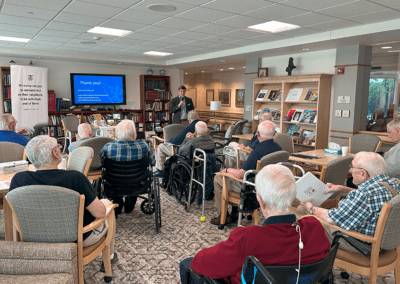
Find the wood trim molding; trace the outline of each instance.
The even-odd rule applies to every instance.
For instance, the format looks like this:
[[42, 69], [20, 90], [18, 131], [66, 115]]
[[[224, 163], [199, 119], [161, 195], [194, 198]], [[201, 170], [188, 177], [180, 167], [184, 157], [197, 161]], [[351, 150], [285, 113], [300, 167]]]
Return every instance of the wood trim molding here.
[[250, 75], [257, 74], [258, 76], [258, 72], [251, 72], [249, 73], [245, 73], [245, 75]]
[[396, 43], [399, 43], [400, 41], [393, 41], [389, 42], [380, 43], [365, 45], [368, 46], [373, 46], [384, 45]]
[[347, 139], [351, 138], [350, 137], [346, 137], [340, 136], [330, 135], [331, 138]]
[[338, 65], [334, 66], [335, 68], [339, 67], [343, 67], [356, 66], [373, 67], [371, 66], [373, 65], [358, 64], [350, 64], [346, 65]]
[[357, 134], [357, 131], [353, 132], [349, 131], [333, 130], [332, 129], [329, 131], [333, 132], [342, 133], [353, 134], [351, 135]]

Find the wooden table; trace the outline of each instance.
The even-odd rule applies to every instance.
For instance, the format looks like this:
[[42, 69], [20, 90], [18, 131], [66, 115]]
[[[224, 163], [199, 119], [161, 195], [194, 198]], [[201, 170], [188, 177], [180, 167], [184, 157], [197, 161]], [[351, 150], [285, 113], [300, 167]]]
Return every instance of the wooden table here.
[[377, 135], [378, 139], [379, 137], [382, 142], [383, 143], [392, 144], [396, 144], [396, 142], [387, 136], [379, 135]]
[[303, 152], [299, 152], [298, 154], [312, 155], [319, 156], [324, 156], [321, 158], [308, 159], [306, 158], [293, 156], [289, 156], [289, 161], [307, 163], [320, 166], [326, 166], [328, 162], [332, 161], [341, 157], [343, 156], [341, 155], [337, 155], [324, 153], [324, 149], [318, 149], [316, 150], [307, 151]]

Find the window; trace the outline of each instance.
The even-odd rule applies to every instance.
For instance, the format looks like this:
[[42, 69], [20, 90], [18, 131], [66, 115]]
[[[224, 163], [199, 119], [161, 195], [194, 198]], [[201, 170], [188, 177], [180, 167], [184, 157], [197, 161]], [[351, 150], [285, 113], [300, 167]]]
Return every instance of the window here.
[[390, 109], [390, 105], [394, 103], [395, 89], [395, 78], [371, 78], [370, 81], [369, 88], [368, 107], [368, 111], [367, 116], [368, 120], [376, 120], [376, 117], [374, 117], [374, 112], [378, 115], [383, 113], [383, 117], [378, 118], [391, 118], [390, 113], [392, 114], [394, 113], [389, 111], [389, 117], [388, 114], [388, 109]]

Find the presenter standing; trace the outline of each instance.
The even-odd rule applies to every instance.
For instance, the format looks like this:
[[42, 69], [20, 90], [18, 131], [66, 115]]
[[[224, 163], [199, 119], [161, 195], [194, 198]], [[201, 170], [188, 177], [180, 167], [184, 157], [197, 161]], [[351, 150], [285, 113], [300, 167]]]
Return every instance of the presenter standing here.
[[186, 87], [182, 85], [178, 89], [178, 96], [172, 99], [170, 105], [170, 112], [173, 113], [173, 117], [172, 122], [174, 124], [179, 124], [179, 123], [186, 127], [188, 124], [189, 126], [188, 118], [187, 116], [189, 111], [194, 110], [192, 99], [185, 96], [186, 91]]

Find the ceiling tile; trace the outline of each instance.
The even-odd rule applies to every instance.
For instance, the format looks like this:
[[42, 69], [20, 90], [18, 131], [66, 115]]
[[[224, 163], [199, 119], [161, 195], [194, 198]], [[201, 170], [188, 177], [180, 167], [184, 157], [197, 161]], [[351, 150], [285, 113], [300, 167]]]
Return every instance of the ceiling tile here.
[[[96, 37], [98, 36], [95, 34], [87, 33], [83, 33], [81, 34], [75, 38], [73, 40], [77, 42], [80, 41], [90, 41], [94, 40], [95, 36]], [[99, 41], [100, 44], [107, 42], [112, 41], [118, 38], [119, 37], [115, 37], [109, 36], [101, 35]]]
[[332, 21], [324, 23], [313, 25], [307, 26], [310, 28], [323, 31], [330, 31], [339, 29], [352, 27], [355, 26], [360, 25], [360, 24], [355, 22], [344, 20], [334, 20], [336, 21]]
[[360, 0], [360, 1], [351, 2], [349, 3], [340, 5], [333, 7], [320, 10], [317, 11], [318, 13], [327, 15], [340, 18], [347, 18], [353, 16], [385, 10], [386, 8], [380, 5], [370, 2], [364, 0]]
[[146, 27], [148, 25], [123, 21], [115, 20], [108, 20], [99, 26], [104, 27], [118, 29], [133, 31], [133, 32], [139, 29]]
[[84, 51], [84, 53], [91, 54], [105, 54], [107, 55], [111, 53], [113, 51], [105, 50], [95, 50], [92, 49]]
[[6, 3], [3, 7], [1, 14], [5, 15], [9, 15], [23, 17], [35, 19], [50, 20], [57, 14], [57, 11], [51, 10], [47, 10], [42, 8], [38, 9], [38, 8], [27, 7], [9, 4]]
[[34, 39], [32, 40], [27, 44], [32, 45], [37, 45], [50, 46], [57, 47], [55, 46], [60, 46], [66, 42], [55, 42], [45, 41], [38, 39]]
[[284, 36], [279, 33], [279, 34], [266, 33], [256, 37], [253, 37], [250, 39], [255, 41], [262, 42], [269, 42], [281, 40], [289, 38], [288, 36]]
[[64, 43], [68, 42], [73, 38], [66, 38], [60, 37], [50, 36], [39, 34], [40, 35], [36, 35], [34, 39], [36, 40], [40, 40], [48, 42], [55, 42]]
[[92, 26], [82, 25], [70, 24], [66, 23], [54, 22], [50, 22], [47, 26], [47, 28], [52, 29], [64, 31], [81, 32], [85, 32], [92, 28]]
[[313, 34], [320, 33], [320, 30], [308, 28], [300, 28], [296, 29], [278, 33], [284, 36], [295, 37], [303, 36]]
[[115, 7], [124, 8], [128, 8], [140, 2], [142, 0], [115, 0], [109, 1], [111, 0], [84, 0], [84, 2], [89, 2], [91, 3], [105, 5]]
[[337, 18], [329, 16], [311, 12], [303, 14], [292, 17], [283, 19], [282, 20], [283, 22], [292, 24], [300, 26], [305, 26], [326, 22], [336, 20]]
[[224, 44], [222, 44], [210, 46], [211, 48], [221, 50], [231, 49], [236, 48], [241, 46], [240, 44], [226, 43]]
[[199, 7], [177, 15], [177, 17], [192, 20], [190, 19], [208, 23], [216, 20], [217, 19], [222, 19], [234, 16], [234, 14], [226, 12], [210, 9]]
[[[198, 41], [190, 42], [190, 46], [203, 47], [207, 47], [213, 45], [217, 44], [216, 43], [216, 41], [212, 42], [204, 40], [202, 40]], [[217, 41], [217, 43], [221, 43], [219, 42]]]
[[66, 49], [70, 49], [84, 51], [82, 50], [87, 50], [93, 47], [91, 46], [93, 45], [72, 43], [68, 43], [56, 48], [59, 49], [61, 48]]
[[215, 46], [215, 43], [222, 44], [222, 43], [234, 41], [239, 39], [239, 38], [227, 36], [225, 35], [216, 35], [203, 39], [208, 42], [213, 42]]
[[212, 23], [217, 24], [228, 26], [239, 28], [246, 28], [249, 26], [262, 23], [265, 21], [258, 18], [254, 18], [246, 16], [241, 15], [237, 15], [232, 17], [221, 20], [219, 20]]
[[163, 50], [171, 50], [175, 51], [184, 50], [190, 50], [190, 47], [189, 46], [181, 45], [176, 45], [174, 46], [164, 47]]
[[62, 47], [58, 47], [54, 49], [54, 51], [67, 52], [75, 52], [79, 53], [84, 51], [84, 50], [71, 47], [67, 47], [61, 46]]
[[229, 42], [231, 44], [233, 44], [239, 46], [245, 46], [257, 44], [260, 44], [260, 42], [251, 40], [252, 39], [239, 39], [241, 40], [237, 40]]
[[0, 41], [0, 46], [2, 47], [6, 47], [11, 48], [9, 47], [18, 48], [22, 48], [25, 44], [26, 46], [26, 43], [14, 42], [10, 42]]
[[35, 27], [40, 28], [42, 28], [49, 22], [45, 20], [26, 18], [16, 16], [4, 15], [0, 15], [0, 23], [3, 24], [11, 24], [21, 26]]
[[126, 38], [138, 39], [141, 40], [150, 41], [158, 39], [160, 39], [160, 36], [158, 35], [154, 35], [137, 32], [135, 32], [123, 37]]
[[[192, 9], [196, 7], [195, 5], [187, 4], [185, 0], [185, 3], [172, 2], [167, 0], [143, 0], [137, 4], [133, 7], [132, 8], [137, 11], [139, 11], [153, 13], [161, 15], [173, 16], [186, 11]], [[148, 6], [153, 5], [155, 4], [170, 5], [174, 6], [177, 10], [170, 12], [156, 12], [148, 9]]]
[[282, 5], [280, 4], [272, 4], [272, 5], [259, 9], [249, 12], [242, 14], [248, 16], [255, 17], [265, 20], [263, 21], [275, 20], [279, 21], [283, 18], [285, 18], [305, 13], [306, 11], [300, 9]]
[[212, 2], [215, 0], [171, 0], [171, 2], [175, 2], [186, 3], [194, 5], [202, 5], [208, 2]]
[[78, 36], [82, 34], [82, 32], [65, 31], [50, 29], [48, 28], [44, 28], [40, 33], [40, 35], [45, 35], [62, 37], [66, 37], [73, 38]]
[[139, 45], [142, 46], [150, 48], [156, 48], [158, 49], [170, 47], [173, 44], [169, 43], [156, 42], [152, 41], [154, 42], [147, 42]]
[[5, 31], [18, 32], [32, 34], [34, 35], [38, 33], [41, 29], [42, 28], [31, 27], [21, 26], [6, 24], [1, 24], [0, 27], [0, 31]]
[[238, 31], [229, 32], [222, 35], [236, 38], [240, 38], [242, 39], [254, 37], [259, 35], [261, 33], [257, 32], [248, 30], [236, 30]]
[[356, 22], [364, 24], [368, 24], [377, 22], [390, 20], [395, 19], [400, 19], [400, 11], [389, 9], [381, 11], [367, 14], [366, 14], [348, 18], [346, 19]]
[[78, 1], [73, 1], [65, 10], [64, 8], [64, 12], [82, 15], [87, 16], [99, 17], [104, 18], [108, 18], [113, 16], [119, 13], [124, 10], [121, 8], [113, 7], [104, 5]]
[[104, 18], [85, 16], [70, 13], [62, 12], [53, 20], [57, 22], [76, 24], [80, 25], [93, 26], [93, 27], [98, 25], [108, 19]]
[[137, 23], [144, 24], [153, 24], [169, 17], [170, 16], [165, 15], [161, 15], [153, 13], [149, 13], [140, 11], [136, 11], [131, 9], [125, 11], [114, 17], [113, 18], [114, 20], [118, 20]]
[[[134, 46], [148, 42], [148, 41], [136, 39], [127, 38], [123, 37], [123, 38], [116, 39], [112, 41], [107, 43], [107, 45], [111, 45], [111, 46], [115, 44], [122, 45]], [[124, 48], [128, 48], [127, 46]]]
[[146, 46], [142, 46], [138, 45], [139, 46], [134, 46], [130, 48], [125, 50], [126, 51], [130, 51], [139, 53], [143, 54], [143, 52], [152, 51], [159, 51], [155, 48], [150, 48]]
[[369, 0], [370, 2], [374, 2], [378, 4], [386, 6], [392, 8], [400, 8], [400, 2], [397, 0]]
[[201, 33], [190, 31], [183, 31], [185, 32], [181, 32], [173, 35], [175, 36], [173, 37], [184, 39], [199, 40], [211, 36], [208, 34]]
[[271, 4], [270, 3], [263, 0], [253, 0], [249, 1], [239, 0], [220, 0], [216, 1], [210, 2], [201, 6], [203, 7], [218, 10], [230, 12], [235, 13], [242, 13], [261, 8]]
[[191, 29], [191, 31], [199, 32], [211, 34], [220, 34], [236, 30], [238, 29], [234, 27], [229, 27], [221, 25], [213, 24], [207, 24], [197, 28]]
[[155, 26], [158, 26], [171, 28], [182, 29], [182, 27], [185, 27], [185, 29], [190, 29], [202, 26], [205, 23], [201, 22], [192, 20], [190, 20], [179, 18], [173, 17], [161, 21], [155, 24]]
[[59, 0], [55, 1], [41, 0], [7, 0], [8, 5], [9, 4], [15, 4], [15, 5], [31, 7], [41, 9], [53, 10], [58, 11], [65, 7], [70, 1], [71, 0]]
[[168, 28], [153, 26], [149, 26], [139, 30], [141, 33], [156, 34], [154, 35], [166, 36], [170, 35], [175, 34], [182, 31], [182, 30]]
[[27, 44], [22, 48], [27, 49], [44, 50], [53, 50], [58, 46], [51, 46], [45, 45], [47, 46], [41, 45], [31, 44]]
[[353, 1], [359, 1], [357, 0], [333, 0], [335, 1], [329, 0], [287, 0], [279, 3], [281, 4], [293, 7], [307, 10], [312, 11], [318, 10], [335, 6]]
[[174, 36], [165, 37], [159, 38], [153, 41], [154, 42], [159, 42], [168, 43], [172, 45], [175, 45], [181, 42], [185, 42], [186, 44], [186, 40], [181, 39], [183, 38], [178, 38]]

